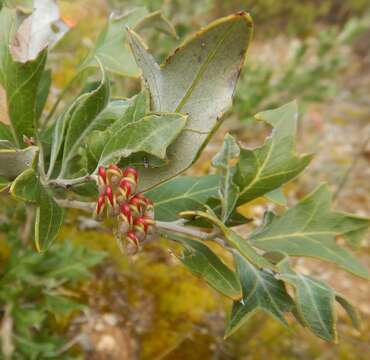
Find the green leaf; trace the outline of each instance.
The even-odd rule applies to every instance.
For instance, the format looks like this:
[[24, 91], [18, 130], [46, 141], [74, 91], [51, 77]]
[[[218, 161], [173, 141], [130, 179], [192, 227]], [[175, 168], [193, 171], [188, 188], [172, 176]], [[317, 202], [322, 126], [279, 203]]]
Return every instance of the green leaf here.
[[187, 117], [181, 114], [169, 113], [167, 114], [149, 115], [136, 122], [127, 125], [115, 132], [104, 148], [99, 164], [101, 165], [116, 162], [122, 157], [127, 157], [134, 153], [142, 151], [162, 159], [166, 158], [166, 149], [180, 133], [183, 129], [185, 125]]
[[187, 210], [197, 210], [202, 208], [204, 203], [211, 197], [217, 196], [218, 191], [219, 176], [215, 175], [210, 175], [208, 176], [197, 177], [189, 176], [182, 176], [160, 185], [146, 192], [145, 195], [154, 202], [155, 216], [156, 220], [165, 221], [174, 221], [178, 219], [178, 213]]
[[45, 70], [41, 78], [38, 90], [38, 92], [36, 100], [36, 118], [39, 119], [45, 106], [50, 90], [52, 80], [51, 75], [51, 70], [50, 69], [46, 70]]
[[112, 16], [107, 23], [102, 31], [99, 35], [95, 45], [81, 65], [81, 68], [96, 66], [96, 57], [100, 60], [106, 70], [122, 76], [137, 77], [140, 75], [140, 70], [137, 65], [133, 56], [127, 43], [127, 34], [125, 27], [135, 28], [139, 30], [150, 27], [172, 36], [176, 35], [174, 28], [170, 23], [160, 12], [156, 12], [149, 14], [145, 7], [139, 7], [128, 12], [119, 17]]
[[220, 118], [230, 105], [240, 70], [243, 64], [252, 32], [252, 21], [247, 13], [239, 13], [216, 21], [190, 38], [160, 67], [146, 50], [140, 39], [133, 31], [129, 31], [131, 47], [136, 60], [143, 71], [143, 76], [150, 90], [152, 101], [152, 110], [162, 112], [179, 112], [189, 114], [189, 119], [186, 129], [168, 151], [170, 161], [168, 165], [157, 169], [142, 170], [142, 189], [147, 189], [184, 171], [193, 164], [215, 130], [221, 123]]
[[150, 104], [149, 93], [145, 89], [130, 99], [126, 100], [115, 100], [109, 103], [107, 107], [100, 113], [96, 122], [96, 129], [91, 132], [86, 141], [86, 148], [89, 164], [89, 173], [95, 170], [105, 146], [109, 139], [121, 128], [130, 123], [138, 121], [146, 115], [150, 110]]
[[67, 118], [67, 127], [63, 153], [62, 167], [60, 177], [64, 176], [70, 165], [69, 162], [76, 156], [79, 149], [83, 144], [89, 134], [98, 126], [101, 119], [98, 116], [108, 103], [110, 92], [109, 82], [102, 66], [101, 65], [102, 79], [98, 87], [97, 87], [92, 91], [81, 95], [76, 101], [76, 103], [73, 107], [73, 111], [69, 120]]
[[[73, 112], [79, 103], [79, 98], [74, 102], [67, 108], [63, 111], [57, 119], [52, 128], [49, 128], [52, 130], [51, 141], [51, 145], [49, 166], [47, 176], [50, 177], [52, 176], [55, 169], [57, 160], [60, 155], [62, 148], [63, 143], [70, 119], [73, 114]], [[48, 135], [45, 131], [42, 135], [46, 136]]]
[[10, 194], [19, 200], [37, 203], [40, 197], [41, 185], [34, 169], [29, 168], [21, 174], [14, 180], [10, 189]]
[[277, 265], [280, 273], [279, 278], [293, 286], [295, 290], [295, 301], [299, 316], [305, 325], [314, 333], [319, 337], [327, 341], [337, 341], [336, 320], [334, 305], [336, 299], [344, 308], [352, 319], [354, 326], [359, 327], [359, 320], [357, 312], [349, 302], [345, 298], [338, 294], [326, 284], [309, 276], [300, 274], [291, 269], [287, 258]]
[[212, 165], [216, 168], [220, 169], [221, 175], [219, 194], [221, 202], [221, 219], [224, 223], [228, 219], [235, 207], [239, 194], [239, 188], [233, 181], [233, 177], [235, 173], [235, 168], [233, 162], [239, 158], [240, 153], [240, 149], [235, 139], [231, 135], [227, 134], [224, 139], [223, 145], [220, 151], [215, 156], [212, 161]]
[[145, 88], [142, 91], [130, 99], [128, 101], [128, 106], [126, 111], [122, 115], [120, 119], [113, 124], [112, 131], [118, 130], [127, 124], [135, 122], [141, 119], [150, 112], [150, 98], [149, 93]]
[[230, 298], [235, 300], [241, 298], [241, 290], [239, 282], [234, 272], [227, 266], [223, 262], [208, 246], [200, 242], [169, 233], [168, 237], [176, 241], [178, 241], [186, 248], [179, 259], [193, 274], [203, 279], [209, 285], [217, 291]]
[[20, 175], [23, 171], [32, 166], [33, 161], [38, 151], [38, 147], [32, 146], [25, 149], [20, 150], [16, 149], [0, 149], [0, 175], [8, 179], [13, 179]]
[[254, 233], [250, 238], [251, 243], [258, 248], [268, 251], [278, 251], [293, 256], [302, 256], [313, 257], [334, 263], [340, 267], [358, 276], [366, 278], [370, 278], [370, 273], [351, 253], [338, 245], [334, 239], [341, 234], [351, 242], [358, 239], [358, 236], [366, 231], [369, 225], [369, 219], [330, 210], [331, 200], [331, 195], [326, 185], [321, 185], [294, 207], [285, 212], [282, 216], [276, 216], [265, 226]]
[[237, 272], [241, 283], [243, 296], [241, 301], [234, 301], [228, 326], [225, 333], [225, 337], [229, 336], [242, 326], [255, 312], [259, 310], [263, 311], [277, 320], [284, 325], [288, 325], [283, 313], [291, 310], [293, 303], [285, 288], [284, 283], [276, 278], [271, 272], [264, 270], [260, 270], [256, 268], [243, 257], [235, 252], [234, 256]]
[[350, 318], [354, 327], [358, 330], [360, 330], [361, 324], [361, 320], [357, 310], [355, 308], [348, 300], [341, 295], [337, 293], [336, 292], [335, 298], [337, 302], [341, 305], [346, 312], [347, 314]]
[[234, 180], [240, 189], [240, 196], [238, 200], [238, 205], [252, 200], [258, 197], [269, 193], [295, 177], [308, 165], [312, 158], [312, 155], [305, 155], [299, 156], [294, 153], [294, 146], [298, 115], [297, 103], [294, 101], [277, 109], [266, 111], [255, 115], [256, 120], [262, 120], [273, 126], [273, 131], [271, 135], [261, 147], [252, 150], [246, 149], [241, 149], [240, 160], [238, 166], [238, 170]]
[[46, 189], [42, 189], [40, 193], [39, 204], [37, 208], [36, 214], [35, 227], [35, 244], [37, 251], [42, 252], [47, 250], [55, 238], [63, 222], [63, 218], [64, 212], [62, 208], [57, 204], [53, 198]]
[[14, 34], [16, 30], [16, 12], [7, 8], [3, 8], [0, 13], [0, 83], [4, 86], [7, 68], [10, 54], [9, 53], [9, 45], [11, 44]]
[[146, 8], [140, 7], [129, 12], [119, 17], [111, 17], [100, 34], [99, 35], [94, 47], [90, 52], [87, 57], [81, 65], [81, 68], [96, 66], [96, 58], [100, 60], [106, 70], [124, 76], [139, 76], [140, 72], [128, 47], [125, 43], [126, 37], [125, 26], [134, 27], [147, 13]]

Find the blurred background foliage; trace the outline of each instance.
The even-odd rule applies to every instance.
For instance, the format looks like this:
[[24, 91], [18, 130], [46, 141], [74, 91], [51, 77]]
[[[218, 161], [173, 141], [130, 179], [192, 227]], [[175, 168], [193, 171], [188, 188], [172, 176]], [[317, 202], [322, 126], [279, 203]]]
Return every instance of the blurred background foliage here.
[[[367, 359], [370, 352], [370, 291], [367, 283], [353, 278], [322, 263], [306, 260], [296, 263], [301, 271], [314, 274], [328, 281], [339, 291], [345, 292], [360, 309], [363, 319], [362, 333], [354, 332], [340, 315], [339, 324], [341, 336], [339, 345], [323, 343], [300, 328], [291, 333], [262, 315], [255, 317], [238, 333], [226, 342], [222, 340], [225, 316], [225, 301], [180, 265], [164, 240], [146, 245], [143, 251], [132, 259], [128, 259], [118, 251], [109, 229], [102, 228], [84, 214], [76, 212], [70, 214], [57, 243], [47, 254], [34, 253], [27, 231], [31, 211], [1, 194], [0, 207], [0, 358], [25, 359], [155, 359], [159, 360], [236, 359]], [[255, 36], [234, 98], [234, 107], [227, 116], [224, 124], [191, 172], [199, 175], [209, 171], [209, 160], [220, 145], [225, 132], [231, 131], [248, 147], [260, 144], [270, 129], [251, 120], [251, 116], [258, 111], [280, 105], [294, 98], [299, 98], [302, 112], [299, 131], [299, 146], [301, 150], [317, 153], [316, 159], [303, 176], [283, 189], [292, 204], [320, 180], [328, 181], [336, 196], [336, 207], [363, 215], [370, 215], [369, 183], [370, 135], [369, 115], [370, 97], [370, 3], [366, 0], [249, 0], [202, 0], [196, 1], [164, 0], [60, 0], [62, 16], [72, 29], [49, 57], [49, 66], [52, 71], [53, 85], [46, 109], [51, 108], [57, 96], [74, 77], [78, 65], [86, 56], [111, 13], [124, 12], [137, 6], [145, 6], [150, 10], [161, 10], [175, 25], [179, 40], [147, 30], [143, 37], [158, 60], [163, 61], [188, 34], [216, 18], [241, 10], [250, 11], [255, 23]], [[140, 88], [140, 80], [113, 76], [111, 80], [115, 96], [130, 96]], [[258, 199], [238, 209], [247, 216], [255, 216], [258, 223], [266, 207], [275, 206]], [[82, 79], [76, 79], [60, 108], [81, 91]], [[7, 5], [30, 9], [31, 0], [4, 0]], [[369, 239], [359, 255], [364, 263], [370, 264], [370, 246]], [[0, 92], [0, 121], [6, 121], [6, 111]], [[94, 71], [89, 71], [82, 76], [94, 78]]]

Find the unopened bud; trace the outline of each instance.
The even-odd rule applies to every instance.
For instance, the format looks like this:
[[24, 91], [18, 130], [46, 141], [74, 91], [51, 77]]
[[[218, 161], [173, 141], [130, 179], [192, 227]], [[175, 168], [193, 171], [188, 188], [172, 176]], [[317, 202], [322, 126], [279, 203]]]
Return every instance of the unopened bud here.
[[128, 167], [124, 170], [123, 175], [125, 177], [129, 177], [134, 179], [135, 183], [139, 182], [138, 181], [138, 175], [139, 175], [137, 170], [131, 167]]
[[98, 170], [98, 181], [100, 186], [103, 186], [107, 184], [107, 175], [104, 167], [102, 166], [100, 166]]
[[119, 178], [122, 176], [122, 172], [120, 168], [116, 165], [114, 164], [110, 164], [112, 165], [109, 165], [107, 172], [110, 177], [111, 182], [112, 181], [112, 177], [115, 176]]
[[132, 186], [130, 181], [123, 179], [120, 181], [119, 188], [119, 189], [121, 193], [125, 199], [125, 200], [129, 198], [131, 196], [132, 190]]
[[136, 235], [133, 231], [129, 231], [126, 236], [127, 240], [133, 244], [134, 244], [138, 249], [140, 245], [139, 240]]
[[122, 203], [120, 206], [120, 216], [121, 220], [131, 225], [133, 221], [132, 215], [130, 207], [126, 203]]
[[115, 204], [113, 191], [111, 186], [108, 186], [106, 189], [105, 194], [107, 197], [111, 206], [114, 207]]
[[135, 198], [137, 201], [141, 206], [142, 207], [146, 207], [150, 202], [150, 200], [146, 198], [143, 194], [139, 193], [138, 193], [132, 198]]
[[105, 207], [105, 198], [104, 194], [101, 194], [98, 199], [95, 212], [96, 212], [97, 215], [100, 215], [103, 211]]
[[129, 200], [129, 204], [130, 208], [135, 215], [136, 213], [136, 215], [141, 213], [142, 206], [139, 200], [135, 197], [134, 197]]

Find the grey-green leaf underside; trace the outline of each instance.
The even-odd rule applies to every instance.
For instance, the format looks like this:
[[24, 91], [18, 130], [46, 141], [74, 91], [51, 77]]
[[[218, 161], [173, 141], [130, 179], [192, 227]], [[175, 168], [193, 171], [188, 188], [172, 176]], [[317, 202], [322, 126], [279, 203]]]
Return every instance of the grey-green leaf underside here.
[[153, 111], [168, 112], [179, 112], [188, 114], [189, 118], [186, 128], [168, 151], [169, 164], [157, 169], [150, 169], [142, 171], [142, 181], [141, 188], [145, 190], [182, 172], [194, 163], [199, 153], [220, 123], [221, 115], [231, 106], [231, 101], [252, 33], [252, 21], [247, 13], [239, 13], [216, 21], [190, 38], [160, 67], [146, 50], [140, 39], [133, 31], [129, 31], [131, 47], [137, 62], [143, 71], [143, 76], [151, 94]]

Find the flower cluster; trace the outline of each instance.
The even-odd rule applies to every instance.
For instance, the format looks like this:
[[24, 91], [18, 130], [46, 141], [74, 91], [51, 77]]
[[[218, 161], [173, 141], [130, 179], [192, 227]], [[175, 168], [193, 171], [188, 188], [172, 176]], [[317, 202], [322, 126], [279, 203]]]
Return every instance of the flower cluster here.
[[129, 167], [122, 169], [115, 165], [109, 165], [108, 169], [101, 166], [98, 170], [98, 185], [100, 194], [96, 204], [95, 215], [101, 219], [105, 216], [110, 218], [117, 217], [118, 223], [118, 236], [125, 239], [126, 249], [129, 253], [133, 253], [137, 252], [141, 244], [153, 230], [154, 222], [154, 215], [152, 202], [137, 190], [139, 174], [136, 169]]

